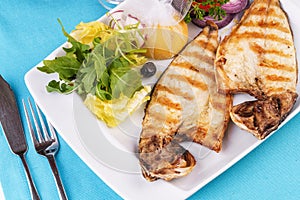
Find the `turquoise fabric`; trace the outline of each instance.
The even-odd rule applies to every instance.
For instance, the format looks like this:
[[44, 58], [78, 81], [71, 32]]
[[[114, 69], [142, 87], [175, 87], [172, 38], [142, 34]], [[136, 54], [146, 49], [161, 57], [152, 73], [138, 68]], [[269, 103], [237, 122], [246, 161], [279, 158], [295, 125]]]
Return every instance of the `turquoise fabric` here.
[[[0, 74], [8, 81], [15, 93], [20, 107], [22, 98], [27, 98], [29, 94], [24, 82], [24, 76], [26, 72], [42, 60], [61, 44], [65, 42], [65, 38], [58, 23], [57, 18], [61, 19], [67, 31], [71, 30], [81, 21], [87, 22], [97, 19], [107, 11], [95, 0], [75, 0], [71, 1], [61, 0], [2, 0], [0, 6]], [[224, 173], [193, 195], [189, 199], [256, 199], [300, 199], [299, 185], [300, 181], [300, 130], [300, 116], [299, 114], [264, 143]], [[122, 199], [112, 190], [97, 176], [86, 165], [60, 137], [61, 147], [56, 159], [66, 191], [70, 200]], [[26, 181], [24, 170], [20, 159], [10, 151], [2, 130], [0, 130], [0, 180], [7, 200], [29, 200], [30, 196]], [[34, 181], [43, 200], [49, 200], [58, 199], [57, 192], [47, 160], [36, 153], [30, 139], [28, 130], [25, 128], [29, 149], [26, 156]], [[24, 113], [20, 108], [23, 121], [25, 121]]]

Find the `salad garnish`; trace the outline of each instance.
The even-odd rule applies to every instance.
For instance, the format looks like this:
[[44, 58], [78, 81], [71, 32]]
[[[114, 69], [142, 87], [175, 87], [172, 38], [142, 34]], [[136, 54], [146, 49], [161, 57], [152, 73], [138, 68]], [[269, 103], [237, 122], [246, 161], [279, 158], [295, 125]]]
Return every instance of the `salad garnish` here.
[[137, 53], [145, 53], [145, 50], [138, 48], [141, 46], [135, 36], [135, 31], [130, 31], [128, 32], [117, 32], [107, 41], [101, 44], [96, 45], [95, 49], [88, 55], [78, 72], [76, 80], [77, 93], [87, 95], [88, 93], [95, 95], [102, 100], [110, 100], [119, 97], [121, 93], [128, 97], [132, 96], [134, 92], [142, 88], [141, 74], [132, 67], [142, 65], [146, 60], [146, 58], [142, 56], [137, 56]]
[[191, 7], [189, 11], [185, 17], [185, 20], [187, 23], [192, 22], [196, 25], [202, 28], [206, 27], [206, 21], [209, 20], [214, 22], [218, 27], [220, 29], [228, 25], [238, 13], [242, 12], [247, 6], [249, 4], [249, 0], [193, 0]]
[[58, 73], [58, 80], [51, 80], [46, 87], [48, 92], [57, 92], [67, 94], [76, 91], [83, 99], [86, 106], [100, 119], [106, 122], [109, 127], [117, 126], [121, 122], [131, 113], [137, 109], [140, 105], [149, 99], [150, 86], [144, 86], [142, 83], [142, 76], [137, 66], [141, 66], [147, 61], [146, 57], [141, 54], [146, 54], [146, 50], [141, 47], [144, 43], [144, 38], [138, 28], [139, 22], [122, 26], [117, 23], [120, 23], [111, 16], [112, 20], [110, 24], [115, 24], [117, 30], [101, 22], [97, 21], [86, 23], [82, 22], [76, 26], [76, 29], [69, 34], [65, 30], [60, 20], [58, 20], [62, 28], [62, 32], [67, 38], [68, 46], [63, 48], [65, 55], [57, 57], [53, 60], [44, 60], [43, 65], [37, 69], [46, 73]]
[[184, 19], [187, 23], [191, 22], [193, 18], [203, 20], [205, 16], [210, 16], [217, 20], [221, 20], [226, 14], [225, 10], [222, 9], [222, 5], [230, 1], [228, 0], [193, 0], [191, 7]]

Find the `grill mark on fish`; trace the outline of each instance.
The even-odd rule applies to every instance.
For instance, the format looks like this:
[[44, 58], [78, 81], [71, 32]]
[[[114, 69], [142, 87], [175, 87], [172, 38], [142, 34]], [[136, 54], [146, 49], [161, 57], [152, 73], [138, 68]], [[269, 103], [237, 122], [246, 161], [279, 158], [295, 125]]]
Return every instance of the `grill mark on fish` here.
[[284, 33], [286, 33], [290, 34], [290, 30], [288, 28], [281, 26], [281, 23], [277, 22], [272, 22], [274, 21], [268, 22], [263, 21], [265, 20], [262, 20], [258, 21], [253, 21], [245, 22], [243, 26], [247, 27], [251, 28], [249, 27], [257, 28], [257, 26], [261, 27], [262, 28], [268, 28], [275, 29]]
[[203, 144], [203, 140], [206, 136], [208, 132], [208, 129], [200, 126], [197, 126], [196, 129], [197, 134], [191, 134], [194, 135], [193, 141], [195, 141], [195, 142]]
[[208, 129], [203, 127], [203, 126], [196, 125], [186, 130], [181, 130], [181, 131], [177, 133], [176, 137], [174, 138], [177, 142], [192, 141], [201, 144], [203, 144], [203, 141], [206, 136], [208, 132]]
[[289, 82], [292, 80], [290, 78], [281, 76], [273, 75], [269, 75], [265, 76], [267, 80], [271, 81], [282, 82]]
[[[192, 60], [193, 59], [197, 59], [195, 60], [200, 61], [209, 65], [213, 65], [214, 61], [214, 58], [205, 54], [205, 56], [202, 52], [198, 51], [197, 52], [193, 51], [194, 52], [187, 52], [183, 54], [184, 56], [191, 57], [190, 59]], [[214, 54], [214, 52], [210, 52], [213, 54]]]
[[[278, 56], [280, 57], [289, 58], [292, 56], [289, 54], [285, 54], [284, 52], [274, 49], [266, 49], [256, 43], [252, 44], [249, 45], [249, 46], [252, 51], [257, 53], [258, 54], [273, 54]], [[293, 67], [292, 70], [294, 70]]]
[[214, 71], [212, 70], [208, 70], [201, 68], [197, 68], [194, 66], [190, 64], [184, 63], [174, 63], [174, 67], [178, 67], [183, 69], [187, 69], [201, 74], [203, 76], [209, 77], [210, 79], [214, 79], [215, 75]]
[[177, 67], [190, 70], [197, 73], [199, 72], [199, 70], [189, 63], [187, 62], [174, 62], [172, 63], [174, 67]]
[[168, 76], [172, 79], [176, 79], [176, 80], [188, 82], [190, 85], [194, 87], [204, 91], [208, 90], [208, 88], [206, 84], [202, 82], [195, 80], [187, 76], [183, 75], [175, 74], [173, 74]]
[[[291, 28], [286, 14], [281, 7], [279, 0], [254, 0], [249, 9], [246, 10], [239, 24], [234, 27], [230, 35], [226, 36], [220, 45], [217, 52], [216, 64], [218, 85], [222, 91], [226, 91], [234, 93], [248, 93], [258, 100], [246, 102], [233, 106], [230, 113], [232, 121], [241, 128], [250, 132], [258, 138], [263, 139], [269, 134], [276, 129], [289, 113], [295, 104], [297, 96], [296, 89], [298, 73], [297, 59], [295, 49]], [[241, 62], [235, 59], [236, 54], [229, 51], [235, 47], [239, 48], [241, 44], [245, 44], [240, 53], [241, 57], [253, 56]]]
[[259, 64], [260, 67], [270, 68], [278, 70], [281, 70], [289, 72], [295, 72], [296, 69], [292, 67], [280, 64], [277, 62], [271, 60], [265, 59], [260, 63]]
[[172, 91], [175, 91], [170, 89], [170, 88], [160, 84], [157, 84], [156, 86], [157, 90], [162, 91], [160, 92], [165, 92], [163, 91], [167, 92], [171, 94], [176, 94]]
[[242, 33], [238, 33], [235, 35], [236, 41], [234, 42], [238, 43], [242, 40], [248, 40], [256, 38], [254, 39], [262, 39], [271, 41], [280, 43], [288, 46], [292, 46], [293, 45], [290, 41], [275, 34], [267, 34], [253, 31], [251, 32], [247, 31]]
[[207, 136], [208, 130], [209, 129], [202, 127], [198, 126], [197, 129], [197, 134], [195, 134], [196, 138], [195, 139], [199, 138], [199, 140], [200, 138], [199, 143], [201, 139], [205, 138], [206, 134]]
[[[175, 124], [180, 124], [181, 122], [181, 120], [173, 117], [171, 114], [167, 115], [167, 117], [163, 115], [161, 114], [163, 113], [155, 113], [154, 117], [155, 117], [156, 120], [155, 121], [159, 123], [164, 123], [168, 125]], [[155, 131], [157, 131], [159, 130], [161, 133], [165, 127], [162, 127], [158, 128], [156, 124], [155, 126], [156, 123], [153, 123], [148, 126], [148, 131], [149, 129], [150, 134], [145, 134], [144, 137], [146, 136], [153, 135]], [[165, 136], [167, 137], [171, 135], [174, 135], [176, 131], [178, 129], [174, 129], [170, 131], [172, 131], [174, 134], [171, 134]]]
[[[256, 18], [257, 17], [263, 18], [261, 17], [265, 16], [261, 14], [264, 13], [273, 13], [275, 17], [277, 14], [273, 8], [270, 8], [270, 1], [267, 2], [269, 3], [262, 2], [260, 3], [259, 4], [257, 0], [256, 5], [253, 2], [250, 6], [249, 9], [246, 10], [240, 21], [240, 22], [243, 21], [243, 23], [247, 23], [246, 21], [250, 19], [250, 17]], [[238, 23], [236, 27], [232, 30], [231, 34], [236, 34], [237, 30], [243, 25], [242, 23]], [[225, 40], [229, 39], [229, 37], [225, 37]], [[278, 16], [276, 17], [280, 18], [283, 16]], [[265, 4], [263, 5], [258, 5], [260, 4]], [[269, 11], [270, 9], [271, 11], [271, 12]], [[274, 11], [271, 10], [273, 9]], [[251, 12], [251, 16], [250, 14]]]
[[214, 44], [210, 43], [209, 43], [206, 41], [200, 40], [196, 40], [195, 43], [197, 43], [199, 46], [204, 47], [205, 47], [205, 49], [211, 52], [214, 52], [216, 48], [216, 46]]
[[279, 15], [275, 12], [277, 12], [276, 9], [272, 8], [267, 8], [263, 7], [265, 8], [253, 9], [251, 10], [251, 14], [253, 17], [258, 16], [256, 17], [261, 17], [263, 12], [268, 12], [268, 15], [271, 15], [272, 17], [281, 18], [282, 16], [283, 15]]
[[278, 88], [269, 88], [268, 87], [267, 92], [271, 94], [274, 93], [282, 93], [286, 91], [286, 88], [280, 87]]
[[181, 90], [181, 88], [172, 88], [159, 84], [157, 84], [157, 90], [158, 90], [162, 92], [166, 92], [171, 94], [180, 96], [190, 101], [194, 99], [194, 96], [193, 95], [189, 95], [189, 94]]
[[[195, 39], [191, 42], [195, 42], [201, 40], [207, 40], [210, 36], [211, 34], [209, 33], [214, 32], [209, 29], [206, 29], [204, 28], [199, 36], [200, 37], [193, 38]], [[201, 45], [198, 46], [203, 47]]]
[[[224, 100], [226, 109], [231, 106], [232, 100], [223, 95], [217, 95], [217, 90], [215, 80], [213, 62], [207, 63], [202, 60], [205, 57], [200, 57], [195, 53], [190, 53], [197, 51], [199, 55], [206, 55], [212, 59], [211, 56], [215, 55], [215, 50], [211, 52], [208, 48], [211, 48], [210, 44], [217, 46], [218, 42], [218, 35], [217, 26], [212, 22], [207, 22], [209, 26], [205, 27], [197, 37], [182, 50], [181, 54], [174, 59], [160, 78], [154, 88], [150, 101], [146, 107], [142, 130], [139, 143], [139, 157], [143, 176], [149, 181], [153, 181], [160, 178], [168, 180], [184, 176], [191, 172], [196, 163], [196, 161], [192, 155], [180, 145], [177, 139], [180, 138], [184, 141], [190, 141], [195, 137], [194, 141], [199, 143], [218, 152], [221, 150], [223, 137], [229, 120], [229, 114], [228, 110], [224, 109], [220, 112], [213, 107], [215, 101], [219, 104]], [[185, 99], [185, 92], [195, 95], [191, 101]], [[209, 121], [208, 115], [218, 121], [223, 121], [223, 116], [225, 120], [224, 124]], [[205, 43], [201, 43], [202, 46], [195, 42], [197, 40], [205, 41]], [[165, 112], [160, 115], [159, 112]], [[217, 130], [216, 126], [220, 127]]]
[[227, 108], [225, 106], [227, 105], [223, 103], [225, 102], [220, 102], [214, 101], [212, 104], [215, 109], [219, 111], [225, 110]]
[[180, 104], [181, 103], [176, 103], [174, 102], [170, 99], [165, 96], [161, 96], [157, 98], [156, 101], [160, 104], [165, 106], [171, 109], [178, 110], [182, 110], [182, 108]]

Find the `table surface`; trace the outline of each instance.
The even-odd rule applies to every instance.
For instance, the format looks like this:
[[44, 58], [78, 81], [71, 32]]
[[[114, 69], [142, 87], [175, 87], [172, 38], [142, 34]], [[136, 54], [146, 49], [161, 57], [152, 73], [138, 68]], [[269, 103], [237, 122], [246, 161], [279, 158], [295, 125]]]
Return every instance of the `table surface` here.
[[[24, 82], [24, 74], [42, 60], [66, 40], [56, 19], [61, 19], [67, 31], [71, 31], [80, 21], [87, 22], [97, 19], [107, 11], [95, 0], [75, 0], [71, 1], [58, 0], [54, 1], [48, 0], [29, 0], [31, 1], [3, 0], [0, 7], [0, 74], [8, 81], [15, 93], [20, 108], [22, 99], [30, 96]], [[300, 138], [299, 134], [300, 120], [299, 114], [290, 121], [266, 141], [236, 164], [189, 198], [192, 199], [300, 199], [299, 187], [300, 177]], [[61, 146], [57, 158], [57, 163], [70, 200], [93, 199], [122, 199], [97, 176], [84, 163], [59, 136]], [[20, 199], [30, 199], [29, 191], [25, 182], [25, 176], [20, 159], [10, 151], [2, 130], [0, 128], [0, 182], [3, 188], [5, 198], [9, 200]], [[36, 154], [29, 138], [29, 132], [25, 130], [29, 148], [26, 156], [36, 184], [42, 199], [58, 199], [54, 182], [47, 161]]]

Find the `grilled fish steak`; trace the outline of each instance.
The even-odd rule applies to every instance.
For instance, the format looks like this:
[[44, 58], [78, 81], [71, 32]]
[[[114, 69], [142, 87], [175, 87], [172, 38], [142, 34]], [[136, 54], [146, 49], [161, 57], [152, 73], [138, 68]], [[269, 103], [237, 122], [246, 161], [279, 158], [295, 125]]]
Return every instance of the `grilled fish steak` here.
[[281, 7], [279, 0], [254, 0], [250, 7], [244, 14], [239, 24], [234, 27], [230, 35], [226, 36], [219, 46], [217, 53], [215, 62], [217, 82], [219, 91], [235, 93], [245, 92], [253, 96], [258, 100], [241, 103], [241, 104], [232, 107], [230, 114], [232, 121], [240, 127], [250, 132], [261, 140], [278, 127], [291, 110], [297, 99], [296, 87], [297, 83], [298, 71], [295, 46], [294, 47], [293, 37], [287, 16]]
[[192, 141], [203, 145], [218, 152], [221, 150], [223, 137], [229, 120], [229, 108], [231, 104], [231, 96], [218, 93], [215, 78], [214, 65], [215, 53], [218, 46], [218, 32], [217, 27], [213, 22], [208, 22], [208, 26], [204, 28], [200, 34], [182, 50], [182, 51], [171, 63], [165, 71], [155, 86], [153, 90], [150, 102], [147, 105], [142, 125], [142, 130], [139, 143], [139, 155], [142, 171], [144, 176], [147, 180], [152, 181], [160, 178], [167, 180], [184, 176], [191, 172], [196, 163], [195, 157], [178, 143], [185, 141]]

